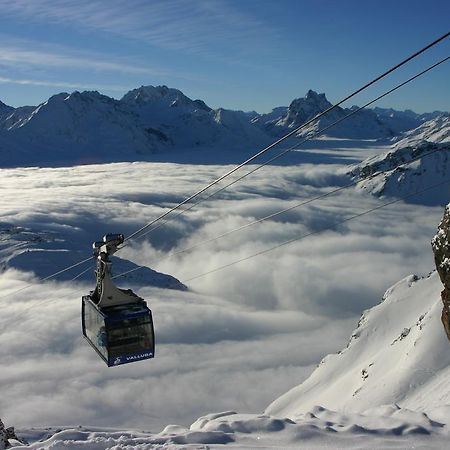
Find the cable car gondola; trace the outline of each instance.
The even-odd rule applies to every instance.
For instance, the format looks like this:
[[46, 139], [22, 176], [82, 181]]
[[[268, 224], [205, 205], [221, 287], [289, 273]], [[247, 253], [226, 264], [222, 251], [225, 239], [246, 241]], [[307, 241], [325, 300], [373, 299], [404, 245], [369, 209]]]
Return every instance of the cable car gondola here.
[[147, 306], [145, 300], [136, 295], [133, 291], [117, 288], [111, 280], [111, 262], [109, 257], [117, 251], [119, 245], [124, 242], [124, 234], [106, 234], [102, 241], [93, 243], [94, 255], [97, 259], [96, 276], [97, 281], [95, 290], [88, 295], [82, 297], [82, 327], [83, 335], [109, 367], [129, 363], [154, 357], [155, 346], [153, 322], [151, 310]]

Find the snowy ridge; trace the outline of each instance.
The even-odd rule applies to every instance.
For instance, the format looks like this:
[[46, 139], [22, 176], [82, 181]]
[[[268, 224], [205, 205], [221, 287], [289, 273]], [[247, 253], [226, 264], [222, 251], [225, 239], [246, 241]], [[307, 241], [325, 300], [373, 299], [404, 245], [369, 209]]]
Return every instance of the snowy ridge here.
[[[327, 131], [327, 135], [342, 138], [376, 139], [389, 138], [405, 130], [416, 127], [422, 122], [419, 116], [414, 113], [408, 116], [408, 120], [398, 121], [394, 123], [390, 115], [377, 113], [370, 109], [364, 109], [335, 126]], [[253, 120], [275, 136], [284, 134], [291, 129], [298, 127], [333, 106], [327, 99], [324, 93], [319, 94], [309, 89], [305, 97], [294, 100], [287, 109], [277, 108], [267, 115], [262, 116]], [[299, 132], [299, 136], [309, 136], [343, 118], [358, 108], [355, 106], [349, 109], [337, 107]]]
[[[402, 139], [391, 146], [392, 150], [370, 158], [352, 168], [347, 174], [355, 181], [361, 180], [358, 184], [358, 189], [364, 190], [376, 196], [383, 196], [402, 197], [441, 182], [445, 182], [450, 176], [450, 117], [441, 116], [425, 123], [416, 129], [406, 133]], [[445, 205], [448, 201], [448, 189], [444, 185], [441, 190], [423, 194], [408, 201], [416, 202], [429, 205]], [[381, 171], [388, 172], [371, 177], [374, 174]], [[407, 161], [412, 161], [409, 165]]]
[[429, 113], [418, 114], [410, 110], [398, 111], [391, 108], [384, 108], [376, 107], [372, 109], [377, 115], [379, 119], [386, 123], [389, 127], [397, 132], [413, 129], [417, 127], [422, 123], [432, 120], [446, 113], [441, 111], [436, 111]]
[[90, 163], [103, 160], [110, 161], [123, 158], [127, 154], [134, 155], [150, 153], [156, 150], [158, 137], [149, 134], [139, 127], [132, 112], [125, 110], [119, 102], [96, 92], [75, 92], [71, 94], [62, 93], [54, 96], [33, 110], [27, 116], [22, 110], [8, 119], [11, 124], [8, 129], [0, 132], [0, 164], [4, 166], [13, 165], [45, 165], [54, 162]]
[[266, 413], [298, 420], [306, 416], [318, 405], [338, 411], [372, 413], [387, 404], [395, 404], [394, 409], [404, 408], [427, 413], [434, 420], [445, 420], [450, 409], [450, 387], [446, 381], [450, 375], [450, 361], [449, 344], [440, 320], [442, 305], [440, 299], [441, 284], [435, 271], [428, 278], [419, 279], [415, 276], [409, 276], [386, 291], [382, 303], [364, 313], [346, 348], [340, 353], [326, 357], [308, 380], [275, 401], [267, 408]]
[[[266, 144], [311, 119], [331, 106], [325, 95], [309, 90], [305, 97], [296, 99], [287, 107], [279, 107], [267, 114], [219, 109], [213, 110], [200, 99], [192, 100], [179, 90], [165, 86], [142, 86], [127, 93], [119, 101], [93, 91], [62, 93], [53, 96], [47, 101], [36, 107], [26, 106], [15, 109], [0, 103], [0, 166], [6, 167], [15, 166], [77, 164], [118, 161], [151, 160], [158, 153], [166, 153], [178, 148], [187, 151], [199, 148], [218, 151], [226, 151], [230, 149], [255, 149]], [[328, 135], [341, 138], [382, 139], [391, 138], [400, 132], [421, 125], [424, 117], [411, 112], [397, 113], [404, 119], [393, 121], [394, 113], [377, 113], [372, 110], [363, 110], [328, 131]], [[338, 107], [299, 132], [299, 137], [308, 136], [349, 114], [352, 110]]]
[[209, 113], [212, 109], [205, 104], [202, 100], [192, 100], [186, 96], [178, 89], [169, 88], [166, 86], [140, 86], [142, 87], [130, 91], [122, 97], [121, 102], [133, 106], [139, 105], [143, 106], [151, 104], [153, 109], [177, 108], [178, 110], [182, 109], [186, 110], [195, 111], [202, 110]]
[[154, 153], [166, 152], [174, 148], [188, 149], [202, 147], [215, 148], [229, 146], [240, 148], [244, 146], [258, 146], [269, 141], [270, 137], [250, 122], [253, 115], [238, 111], [212, 110], [202, 100], [191, 100], [180, 91], [162, 86], [146, 86], [131, 91], [120, 100], [115, 100], [94, 91], [56, 94], [39, 106], [19, 108], [0, 114], [0, 166], [74, 164], [151, 159]]
[[0, 121], [6, 116], [12, 112], [13, 110], [14, 112], [14, 108], [7, 105], [0, 101]]
[[[0, 226], [0, 271], [4, 272], [10, 269], [14, 269], [23, 272], [32, 272], [34, 276], [43, 279], [54, 273], [58, 268], [71, 266], [85, 259], [89, 256], [87, 252], [83, 252], [76, 248], [65, 238], [54, 232], [38, 231], [16, 226], [6, 226], [4, 224]], [[143, 267], [121, 277], [116, 281], [119, 286], [130, 283], [136, 286], [151, 286], [168, 289], [187, 290], [187, 287], [173, 276], [158, 272], [147, 267]], [[52, 279], [59, 281], [68, 281], [76, 277], [80, 281], [89, 282], [93, 287], [95, 282], [94, 269], [94, 258], [91, 263], [87, 263], [80, 267], [76, 267]], [[136, 264], [128, 260], [113, 255], [112, 259], [113, 265], [112, 272], [113, 276], [139, 268]], [[92, 268], [79, 276], [82, 270]]]
[[438, 143], [446, 143], [450, 142], [450, 115], [446, 114], [443, 114], [426, 122], [414, 129], [404, 133], [396, 142], [396, 147], [400, 148], [400, 147], [416, 145], [422, 141], [426, 141]]

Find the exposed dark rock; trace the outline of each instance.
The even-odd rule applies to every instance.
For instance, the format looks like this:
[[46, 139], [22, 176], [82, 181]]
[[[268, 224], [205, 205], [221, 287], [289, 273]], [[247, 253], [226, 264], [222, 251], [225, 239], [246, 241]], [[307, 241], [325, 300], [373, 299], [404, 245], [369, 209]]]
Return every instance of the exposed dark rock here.
[[0, 450], [11, 448], [11, 444], [8, 440], [14, 440], [26, 445], [28, 444], [25, 440], [21, 439], [15, 434], [14, 427], [12, 427], [6, 428], [3, 423], [1, 419], [0, 420]]
[[449, 338], [450, 341], [450, 290], [446, 288], [442, 291], [441, 296], [443, 303], [443, 309], [441, 317], [442, 322], [448, 338]]
[[438, 228], [438, 232], [432, 241], [432, 247], [434, 252], [436, 267], [444, 287], [444, 289], [441, 294], [443, 305], [443, 309], [441, 319], [448, 338], [450, 341], [450, 203], [446, 208], [443, 218]]

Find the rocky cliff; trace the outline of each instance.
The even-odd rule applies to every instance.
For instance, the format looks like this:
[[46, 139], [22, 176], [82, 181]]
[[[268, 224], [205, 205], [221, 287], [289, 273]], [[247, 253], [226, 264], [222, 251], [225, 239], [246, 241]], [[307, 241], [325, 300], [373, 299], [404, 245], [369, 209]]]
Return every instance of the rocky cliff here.
[[448, 338], [450, 341], [450, 204], [448, 204], [445, 210], [443, 218], [438, 228], [438, 232], [432, 241], [432, 246], [434, 253], [436, 266], [441, 280], [444, 286], [444, 289], [441, 294], [443, 305], [443, 309], [441, 319]]

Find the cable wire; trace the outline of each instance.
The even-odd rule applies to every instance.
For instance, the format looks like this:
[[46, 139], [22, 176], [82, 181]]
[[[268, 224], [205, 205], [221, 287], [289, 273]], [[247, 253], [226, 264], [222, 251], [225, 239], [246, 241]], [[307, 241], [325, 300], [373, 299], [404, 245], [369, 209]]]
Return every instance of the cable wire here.
[[288, 133], [252, 156], [246, 160], [207, 185], [164, 213], [154, 219], [128, 236], [125, 241], [131, 240], [140, 233], [182, 206], [200, 195], [207, 190], [257, 158], [297, 133], [301, 130], [331, 111], [385, 77], [410, 61], [445, 39], [450, 35], [450, 31], [440, 37], [414, 53], [372, 80], [353, 92], [337, 103], [333, 105], [301, 125], [292, 130]]
[[450, 55], [412, 77], [365, 104], [363, 106], [359, 107], [343, 117], [330, 124], [324, 128], [307, 137], [300, 142], [276, 155], [223, 187], [205, 197], [201, 197], [199, 200], [177, 214], [156, 225], [139, 236], [134, 239], [137, 240], [142, 238], [157, 229], [167, 224], [170, 220], [174, 220], [195, 207], [204, 201], [208, 200], [260, 169], [288, 153], [297, 149], [306, 142], [321, 135], [328, 130], [381, 99], [393, 92], [409, 83], [442, 64], [450, 59]]
[[[302, 202], [286, 209], [279, 211], [217, 236], [189, 247], [170, 254], [158, 261], [161, 261], [178, 254], [187, 252], [202, 245], [212, 242], [236, 232], [267, 220], [274, 217], [302, 206], [324, 198], [356, 185], [360, 182], [369, 180], [383, 173], [391, 172], [404, 165], [408, 165], [414, 162], [441, 150], [438, 148], [430, 152], [418, 156], [393, 168], [388, 169], [384, 171], [380, 171], [325, 193]], [[450, 59], [450, 55], [415, 75], [362, 106], [317, 132], [311, 137], [309, 137], [292, 147], [282, 152], [220, 189], [209, 195], [205, 200], [210, 198], [276, 159], [291, 151], [313, 137], [323, 134], [327, 130], [372, 104], [403, 86], [414, 80]], [[145, 267], [146, 266], [140, 266], [117, 275], [112, 279], [121, 277]], [[139, 239], [168, 222], [167, 220], [147, 231], [136, 239]], [[172, 219], [179, 217], [180, 215], [198, 205], [201, 201], [198, 201], [176, 215]]]
[[[327, 192], [306, 200], [294, 205], [261, 218], [221, 234], [188, 247], [169, 254], [162, 258], [158, 259], [158, 262], [192, 250], [199, 247], [218, 240], [222, 238], [273, 218], [285, 213], [327, 197], [354, 186], [361, 182], [370, 180], [382, 174], [393, 172], [403, 166], [409, 165], [414, 162], [440, 151], [441, 147], [437, 147], [436, 149], [418, 156], [400, 164], [392, 168], [387, 169], [383, 171], [379, 171]], [[147, 266], [139, 266], [114, 276], [113, 279], [121, 277], [146, 267]]]
[[[356, 95], [383, 78], [445, 39], [450, 35], [450, 32], [448, 32], [403, 60], [346, 97], [337, 103], [308, 121], [293, 130], [237, 166], [198, 191], [168, 211], [164, 213], [139, 229], [126, 238], [125, 241], [132, 240], [135, 236], [180, 207], [198, 196], [230, 175], [287, 139], [313, 122], [339, 106], [343, 103]], [[73, 268], [92, 260], [92, 256], [70, 266], [56, 272], [42, 279], [41, 281], [46, 281], [55, 277]], [[0, 296], [0, 300], [9, 296], [27, 289], [34, 284], [30, 284], [19, 289], [11, 294]], [[277, 157], [283, 156], [281, 154]]]
[[[72, 265], [56, 272], [40, 280], [40, 282], [44, 282], [49, 280], [57, 276], [83, 264], [87, 262], [87, 261], [91, 261], [93, 257], [92, 256], [88, 258], [87, 258]], [[29, 284], [11, 293], [1, 296], [0, 295], [0, 300], [20, 292], [34, 286], [34, 284]]]
[[94, 269], [93, 268], [91, 265], [90, 267], [89, 267], [81, 272], [70, 280], [71, 282], [76, 280], [86, 273], [87, 272]]
[[[433, 185], [413, 193], [391, 201], [370, 209], [337, 222], [330, 226], [317, 230], [311, 232], [283, 242], [277, 245], [253, 254], [219, 267], [185, 280], [186, 283], [230, 267], [253, 258], [270, 252], [294, 242], [299, 241], [311, 236], [316, 235], [334, 228], [338, 225], [349, 222], [352, 220], [359, 218], [388, 206], [399, 202], [440, 186], [447, 183], [450, 183], [450, 178], [444, 181]], [[50, 299], [46, 299], [36, 304], [31, 305], [20, 312], [20, 317], [22, 317], [24, 311], [27, 311], [50, 301]], [[8, 318], [8, 322], [5, 324], [11, 324], [11, 318]], [[19, 290], [9, 295], [13, 295], [21, 290]], [[0, 325], [4, 325], [4, 323], [0, 323]]]
[[186, 283], [216, 272], [253, 258], [270, 252], [287, 245], [321, 233], [327, 231], [334, 229], [336, 226], [341, 225], [350, 221], [361, 217], [388, 206], [399, 202], [440, 186], [447, 183], [450, 183], [450, 179], [448, 179], [443, 182], [438, 183], [413, 193], [391, 201], [370, 209], [337, 222], [330, 226], [322, 228], [283, 242], [267, 249], [258, 252], [239, 259], [227, 264], [215, 268], [204, 273], [190, 278], [184, 281]]
[[[14, 314], [10, 317], [7, 318], [7, 323], [13, 323], [15, 319], [19, 319], [23, 314], [23, 313], [28, 311], [36, 307], [44, 305], [53, 301], [53, 298], [48, 298], [32, 304], [20, 311], [20, 313]], [[14, 295], [34, 285], [33, 284], [29, 284], [7, 295], [8, 296]], [[69, 281], [72, 282], [74, 281], [88, 271], [92, 269], [91, 265]], [[4, 325], [6, 323], [1, 321], [0, 325]], [[72, 268], [81, 264], [76, 264], [70, 268]], [[50, 279], [51, 275], [45, 279]], [[1, 331], [5, 331], [4, 327]]]

